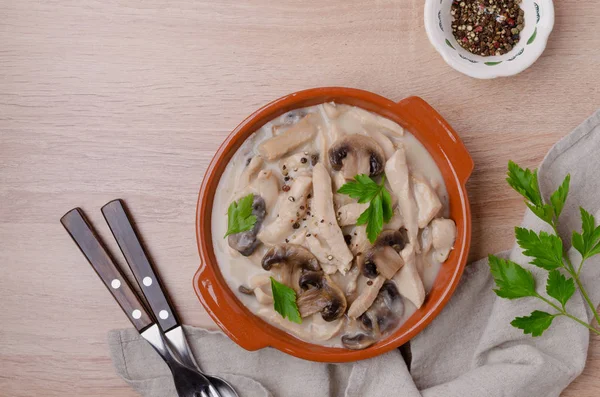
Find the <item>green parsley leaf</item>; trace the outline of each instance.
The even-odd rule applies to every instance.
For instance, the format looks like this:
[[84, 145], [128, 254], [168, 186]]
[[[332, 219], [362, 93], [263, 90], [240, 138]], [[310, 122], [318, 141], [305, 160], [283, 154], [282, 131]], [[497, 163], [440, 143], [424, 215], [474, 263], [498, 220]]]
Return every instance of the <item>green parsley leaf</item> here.
[[555, 215], [558, 219], [561, 213], [567, 198], [569, 191], [570, 179], [570, 175], [568, 174], [559, 188], [551, 195], [550, 199]]
[[511, 299], [536, 296], [535, 283], [532, 273], [514, 262], [497, 257], [493, 255], [489, 255], [489, 264], [491, 272], [497, 287], [494, 291], [499, 297]]
[[518, 244], [523, 250], [524, 255], [534, 258], [531, 263], [547, 270], [552, 270], [562, 266], [563, 248], [562, 241], [558, 236], [549, 234], [543, 231], [537, 234], [533, 231], [524, 228], [516, 227], [515, 232]]
[[228, 229], [224, 237], [252, 229], [257, 220], [256, 216], [252, 214], [254, 195], [250, 194], [236, 201], [231, 203], [228, 209]]
[[595, 217], [589, 213], [584, 209], [580, 207], [582, 222], [582, 233], [573, 232], [572, 239], [572, 245], [582, 256], [584, 260], [599, 253], [600, 253], [600, 226], [595, 227]]
[[536, 206], [530, 203], [526, 203], [527, 207], [538, 217], [547, 223], [552, 224], [553, 216], [553, 207], [547, 204], [544, 204], [540, 206]]
[[552, 270], [549, 274], [547, 281], [546, 290], [549, 296], [559, 301], [564, 309], [567, 302], [572, 296], [575, 291], [575, 284], [573, 278], [567, 278], [563, 275], [557, 270]]
[[296, 302], [296, 294], [294, 290], [286, 285], [279, 282], [270, 276], [272, 293], [274, 302], [274, 310], [278, 312], [283, 318], [287, 318], [288, 320], [299, 324], [303, 322]]
[[537, 311], [532, 312], [530, 316], [526, 317], [518, 317], [514, 319], [511, 323], [512, 326], [523, 330], [525, 334], [530, 334], [534, 337], [541, 336], [545, 330], [549, 328], [553, 320], [557, 315], [553, 315], [548, 313], [536, 310]]
[[537, 176], [537, 170], [531, 171], [528, 169], [524, 169], [520, 167], [512, 161], [509, 161], [507, 180], [508, 184], [536, 207], [542, 206], [542, 200], [539, 188]]
[[392, 204], [392, 199], [390, 193], [386, 190], [388, 189], [383, 189], [382, 193], [383, 213], [383, 217], [384, 223], [388, 223], [391, 219], [393, 215]]
[[380, 184], [378, 184], [367, 175], [362, 174], [354, 176], [354, 180], [343, 185], [338, 191], [338, 193], [349, 195], [351, 197], [357, 199], [359, 203], [370, 203], [369, 207], [361, 214], [357, 220], [357, 225], [367, 225], [366, 230], [369, 241], [373, 244], [383, 229], [383, 224], [389, 222], [393, 215], [392, 199], [390, 194], [385, 187], [385, 176], [383, 176]]
[[366, 175], [355, 175], [355, 181], [351, 181], [343, 185], [338, 191], [338, 193], [348, 195], [353, 198], [358, 200], [359, 203], [367, 203], [371, 201], [375, 196], [379, 194], [381, 187], [377, 184], [369, 177]]

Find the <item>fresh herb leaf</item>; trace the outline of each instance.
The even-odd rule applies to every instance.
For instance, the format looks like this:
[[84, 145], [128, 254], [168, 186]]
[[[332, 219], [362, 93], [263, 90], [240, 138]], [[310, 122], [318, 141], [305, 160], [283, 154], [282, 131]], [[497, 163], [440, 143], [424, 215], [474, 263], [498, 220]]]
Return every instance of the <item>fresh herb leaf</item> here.
[[534, 337], [541, 336], [545, 330], [549, 328], [553, 320], [557, 315], [550, 314], [545, 312], [536, 310], [537, 311], [532, 312], [530, 316], [524, 317], [518, 317], [514, 319], [511, 323], [511, 325], [517, 328], [522, 329], [525, 334], [530, 334]]
[[582, 233], [573, 232], [572, 239], [572, 245], [582, 256], [584, 260], [599, 253], [600, 253], [600, 226], [595, 227], [595, 217], [589, 213], [584, 209], [580, 207], [580, 211], [582, 220]]
[[515, 227], [515, 232], [518, 244], [523, 250], [524, 255], [534, 258], [531, 263], [547, 270], [552, 270], [562, 266], [563, 248], [561, 239], [555, 235], [551, 235], [543, 231], [537, 234], [534, 231], [519, 227]]
[[524, 169], [520, 167], [512, 161], [509, 161], [508, 168], [507, 182], [512, 188], [518, 192], [536, 207], [542, 206], [542, 201], [537, 178], [537, 170], [531, 171], [528, 169]]
[[567, 278], [563, 275], [557, 270], [550, 271], [547, 281], [546, 291], [549, 296], [559, 301], [564, 309], [567, 302], [572, 296], [575, 291], [575, 284], [573, 278]]
[[551, 195], [550, 199], [553, 209], [554, 213], [557, 218], [559, 217], [561, 213], [567, 198], [569, 192], [570, 180], [570, 175], [568, 174], [559, 188]]
[[338, 191], [338, 193], [348, 195], [353, 198], [358, 200], [359, 203], [367, 203], [371, 201], [375, 196], [379, 194], [380, 190], [380, 186], [376, 183], [369, 177], [366, 175], [356, 175], [353, 182], [351, 181], [343, 185]]
[[256, 216], [252, 214], [254, 195], [250, 194], [236, 201], [231, 203], [228, 209], [228, 228], [224, 237], [252, 229], [257, 220]]
[[392, 199], [390, 193], [386, 190], [388, 189], [383, 189], [382, 193], [383, 213], [383, 219], [384, 223], [388, 223], [391, 219], [393, 215], [392, 204]]
[[279, 282], [270, 276], [272, 293], [274, 302], [274, 310], [280, 314], [283, 318], [287, 318], [288, 320], [299, 324], [303, 322], [296, 302], [296, 294], [294, 290], [286, 285]]
[[544, 204], [540, 206], [536, 206], [530, 203], [526, 203], [527, 207], [538, 217], [547, 223], [552, 224], [553, 218], [553, 214], [554, 212], [551, 206], [547, 204]]
[[491, 272], [497, 287], [494, 291], [499, 297], [511, 299], [536, 296], [535, 283], [532, 273], [514, 262], [491, 255], [489, 257], [489, 264]]
[[383, 229], [383, 224], [389, 222], [393, 215], [391, 195], [385, 187], [385, 176], [383, 176], [379, 185], [368, 176], [363, 174], [354, 176], [354, 180], [343, 185], [338, 191], [338, 193], [349, 195], [351, 197], [357, 199], [359, 203], [370, 203], [369, 207], [361, 214], [357, 220], [357, 225], [367, 225], [366, 230], [367, 236], [370, 242], [374, 243], [377, 237]]

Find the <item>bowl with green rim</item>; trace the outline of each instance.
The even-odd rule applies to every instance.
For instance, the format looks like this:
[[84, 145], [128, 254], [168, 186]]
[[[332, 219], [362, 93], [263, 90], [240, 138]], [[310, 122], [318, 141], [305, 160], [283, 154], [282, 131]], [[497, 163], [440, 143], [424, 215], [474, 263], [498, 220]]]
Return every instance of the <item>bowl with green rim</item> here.
[[[540, 56], [544, 50], [549, 36], [554, 26], [554, 9], [552, 0], [522, 0], [520, 6], [524, 13], [524, 24], [523, 29], [520, 33], [520, 39], [511, 50], [502, 55], [484, 56], [474, 54], [461, 47], [454, 36], [452, 29], [453, 16], [451, 14], [451, 7], [454, 0], [426, 0], [424, 18], [426, 32], [430, 42], [448, 64], [458, 71], [471, 77], [485, 79], [515, 75], [531, 66]], [[474, 0], [462, 0], [468, 3]]]

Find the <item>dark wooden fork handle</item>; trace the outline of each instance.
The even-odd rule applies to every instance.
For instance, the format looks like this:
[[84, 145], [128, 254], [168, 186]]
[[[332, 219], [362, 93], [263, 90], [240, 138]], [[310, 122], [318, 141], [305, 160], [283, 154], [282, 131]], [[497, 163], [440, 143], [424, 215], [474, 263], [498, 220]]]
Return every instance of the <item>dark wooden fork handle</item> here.
[[119, 198], [108, 203], [102, 207], [102, 212], [126, 260], [161, 329], [166, 332], [179, 325], [179, 320], [170, 303], [159, 277], [156, 273], [150, 260], [134, 227], [124, 203]]
[[116, 265], [97, 235], [85, 218], [83, 213], [78, 207], [66, 213], [61, 219], [61, 222], [103, 282], [125, 313], [136, 329], [141, 333], [150, 326], [153, 322], [150, 316], [127, 280]]

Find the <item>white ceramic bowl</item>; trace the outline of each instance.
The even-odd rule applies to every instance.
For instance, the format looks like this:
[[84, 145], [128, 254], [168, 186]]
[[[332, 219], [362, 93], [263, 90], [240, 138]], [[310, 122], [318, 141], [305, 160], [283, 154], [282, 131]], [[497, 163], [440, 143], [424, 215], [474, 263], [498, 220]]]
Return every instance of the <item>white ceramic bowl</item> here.
[[451, 23], [453, 18], [450, 14], [452, 0], [426, 0], [424, 17], [426, 32], [431, 43], [451, 67], [469, 76], [482, 79], [488, 79], [516, 74], [524, 70], [533, 64], [543, 52], [554, 24], [554, 9], [552, 0], [522, 0], [521, 7], [524, 11], [525, 24], [519, 43], [509, 52], [500, 56], [489, 56], [485, 57], [473, 54], [462, 48], [457, 42], [452, 32]]

